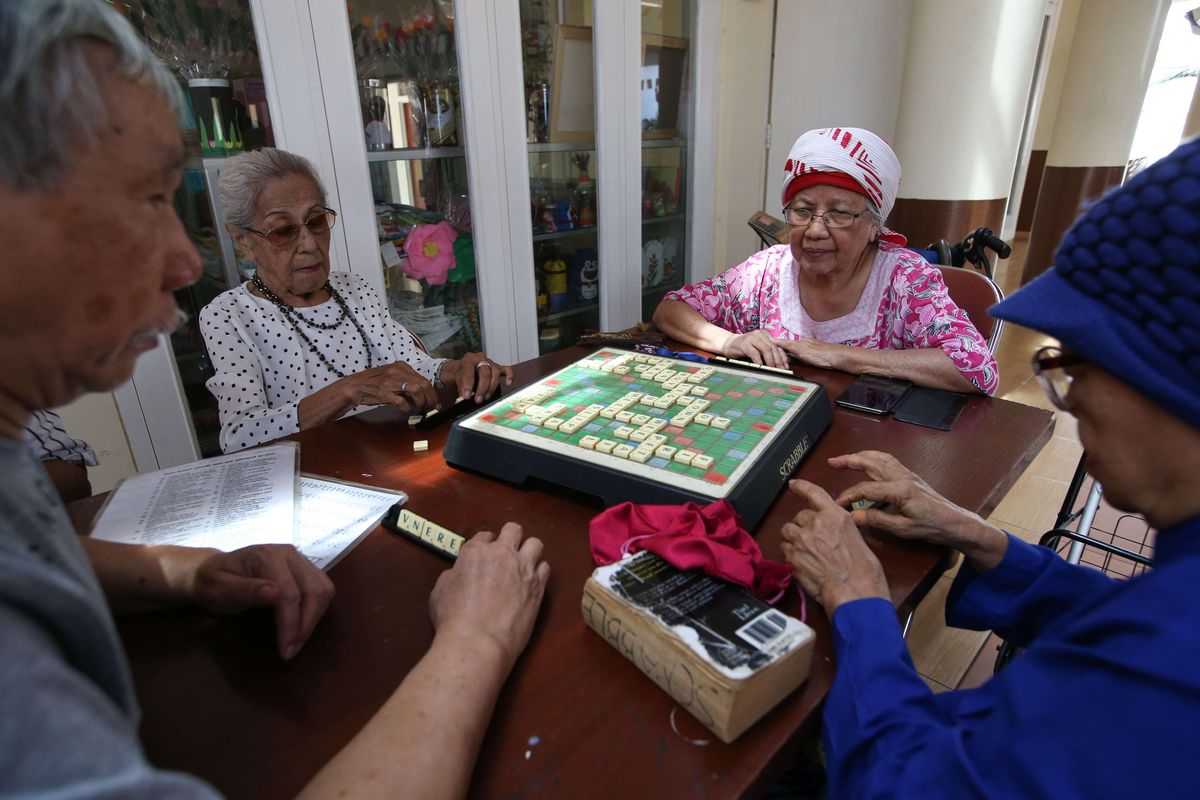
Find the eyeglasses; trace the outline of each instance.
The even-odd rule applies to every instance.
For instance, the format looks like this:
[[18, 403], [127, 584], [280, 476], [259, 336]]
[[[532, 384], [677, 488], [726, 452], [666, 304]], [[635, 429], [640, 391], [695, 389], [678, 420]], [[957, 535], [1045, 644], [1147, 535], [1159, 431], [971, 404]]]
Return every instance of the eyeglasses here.
[[282, 247], [292, 243], [298, 238], [301, 226], [306, 227], [313, 236], [323, 235], [331, 230], [335, 223], [337, 214], [332, 209], [324, 208], [309, 217], [300, 224], [285, 225], [263, 232], [249, 228], [243, 228], [248, 232], [267, 240], [270, 244], [276, 247]]
[[1078, 354], [1064, 353], [1059, 347], [1047, 346], [1036, 351], [1032, 360], [1033, 373], [1053, 404], [1061, 410], [1067, 410], [1066, 397], [1072, 382], [1072, 377], [1066, 372], [1067, 368], [1088, 364], [1088, 360]]
[[866, 211], [856, 212], [851, 212], [839, 210], [830, 210], [818, 215], [812, 209], [804, 207], [789, 207], [784, 210], [785, 218], [789, 224], [799, 227], [804, 227], [809, 225], [816, 219], [820, 218], [828, 229], [843, 229], [851, 226], [859, 216], [865, 215]]

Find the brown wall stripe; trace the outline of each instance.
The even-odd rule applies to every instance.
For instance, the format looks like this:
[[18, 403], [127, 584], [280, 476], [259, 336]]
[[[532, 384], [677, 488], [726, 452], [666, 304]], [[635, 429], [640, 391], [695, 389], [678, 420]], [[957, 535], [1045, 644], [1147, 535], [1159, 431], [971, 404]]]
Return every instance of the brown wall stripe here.
[[1044, 171], [1035, 211], [1022, 278], [1023, 286], [1051, 266], [1054, 254], [1064, 234], [1075, 220], [1087, 202], [1099, 198], [1108, 190], [1120, 184], [1126, 168], [1120, 166], [1071, 167], [1047, 166]]
[[1016, 230], [1020, 232], [1030, 232], [1033, 223], [1038, 194], [1040, 190], [1048, 150], [1031, 150], [1028, 164], [1016, 226]]
[[887, 227], [905, 235], [911, 246], [921, 248], [942, 238], [953, 244], [958, 243], [967, 234], [981, 226], [991, 227], [998, 234], [1001, 229], [1006, 202], [1005, 198], [986, 200], [933, 200], [898, 198], [886, 223]]

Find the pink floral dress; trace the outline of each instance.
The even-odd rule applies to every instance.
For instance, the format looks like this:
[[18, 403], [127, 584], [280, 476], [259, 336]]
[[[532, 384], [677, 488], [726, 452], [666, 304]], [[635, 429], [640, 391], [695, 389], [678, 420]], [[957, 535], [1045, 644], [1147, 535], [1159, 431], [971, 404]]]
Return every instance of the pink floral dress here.
[[763, 329], [776, 338], [796, 340], [807, 338], [865, 348], [898, 350], [940, 347], [951, 359], [958, 370], [980, 390], [993, 395], [999, 384], [998, 366], [986, 343], [966, 314], [950, 299], [939, 271], [914, 252], [882, 240], [870, 275], [855, 310], [842, 317], [826, 321], [811, 320], [800, 301], [797, 265], [787, 244], [770, 247], [711, 279], [667, 293], [664, 299], [681, 300], [696, 309], [707, 321], [738, 334]]

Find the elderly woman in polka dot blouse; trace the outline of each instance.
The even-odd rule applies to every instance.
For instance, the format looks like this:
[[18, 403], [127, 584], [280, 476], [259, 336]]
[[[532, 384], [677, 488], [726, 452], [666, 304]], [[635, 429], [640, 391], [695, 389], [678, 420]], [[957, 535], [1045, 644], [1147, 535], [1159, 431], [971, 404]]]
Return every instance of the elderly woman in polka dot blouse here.
[[374, 407], [387, 404], [406, 412], [419, 412], [453, 402], [456, 396], [482, 402], [504, 381], [511, 385], [512, 369], [475, 352], [455, 360], [432, 358], [414, 335], [391, 318], [379, 295], [357, 274], [329, 271], [330, 230], [337, 216], [326, 205], [325, 191], [312, 165], [301, 156], [270, 148], [237, 155], [222, 168], [219, 189], [227, 226], [239, 248], [253, 256], [258, 268], [253, 279], [216, 297], [200, 314], [201, 329], [216, 372], [206, 385], [219, 402], [221, 448], [228, 453]]
[[796, 140], [785, 167], [781, 197], [790, 243], [768, 248], [711, 279], [667, 294], [655, 313], [653, 322], [671, 337], [702, 349], [784, 368], [790, 358], [819, 367], [903, 378], [928, 387], [993, 394], [1000, 382], [996, 362], [977, 329], [949, 297], [939, 270], [905, 247], [905, 238], [882, 226], [896, 199], [901, 169], [892, 149], [874, 133], [850, 127], [809, 131]]

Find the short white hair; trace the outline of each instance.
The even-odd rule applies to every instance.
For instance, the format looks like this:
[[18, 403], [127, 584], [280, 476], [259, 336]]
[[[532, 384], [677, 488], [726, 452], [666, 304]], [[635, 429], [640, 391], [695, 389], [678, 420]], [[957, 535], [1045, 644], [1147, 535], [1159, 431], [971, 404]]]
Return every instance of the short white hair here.
[[109, 76], [96, 70], [88, 59], [88, 45], [93, 42], [108, 46], [116, 57], [114, 75], [156, 89], [176, 114], [184, 106], [180, 85], [118, 12], [99, 0], [0, 0], [0, 185], [19, 190], [52, 189], [70, 169], [73, 155], [86, 148], [88, 140], [109, 123], [110, 111], [106, 96]]
[[271, 181], [293, 175], [299, 175], [310, 179], [317, 189], [323, 204], [327, 204], [325, 189], [312, 163], [302, 156], [277, 148], [262, 148], [242, 153], [227, 159], [221, 168], [218, 189], [225, 221], [236, 228], [245, 229], [253, 227], [258, 201], [265, 187]]

